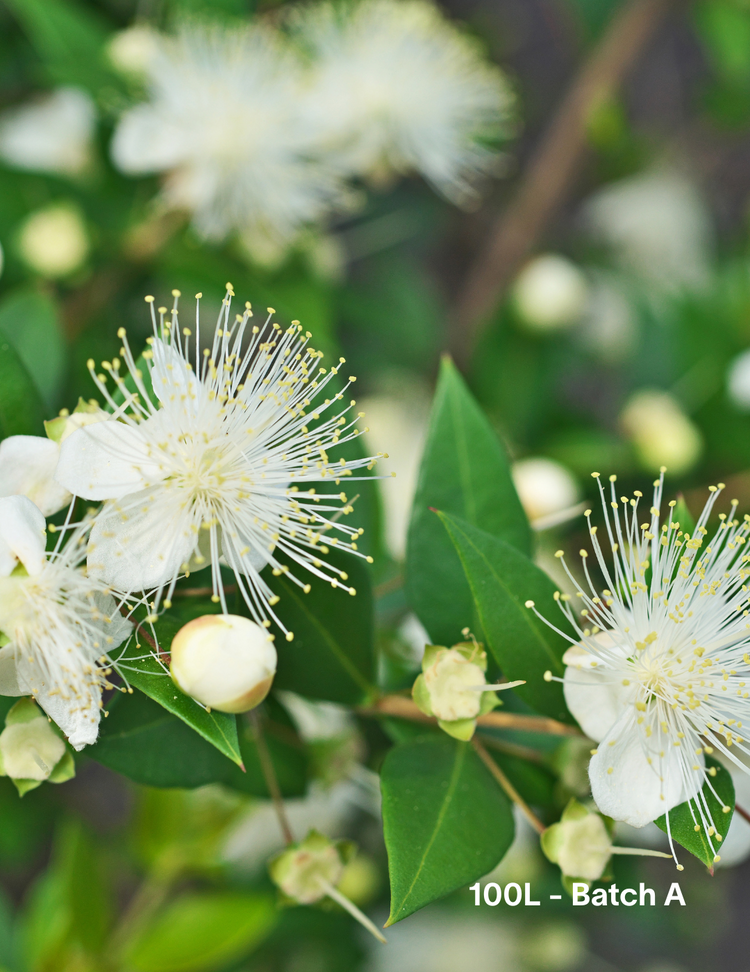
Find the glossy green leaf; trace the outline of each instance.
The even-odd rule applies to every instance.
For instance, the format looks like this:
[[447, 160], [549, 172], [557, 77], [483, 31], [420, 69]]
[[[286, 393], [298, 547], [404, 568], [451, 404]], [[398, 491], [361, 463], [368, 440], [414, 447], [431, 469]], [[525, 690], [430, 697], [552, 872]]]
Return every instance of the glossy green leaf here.
[[21, 290], [8, 295], [0, 304], [0, 341], [8, 340], [15, 349], [49, 410], [56, 409], [65, 370], [66, 350], [54, 301], [46, 294], [33, 290]]
[[44, 431], [43, 423], [44, 412], [40, 396], [33, 381], [14, 347], [4, 336], [0, 333], [0, 439], [13, 435], [42, 435]]
[[[359, 557], [332, 549], [325, 559], [349, 575], [347, 583], [358, 592], [354, 596], [317, 578], [306, 575], [303, 581], [311, 583], [311, 591], [307, 594], [283, 575], [266, 579], [280, 600], [275, 610], [294, 635], [294, 640], [288, 643], [282, 634], [277, 635], [278, 668], [274, 684], [277, 689], [288, 689], [308, 697], [346, 703], [358, 703], [371, 691], [374, 667], [372, 590], [368, 565]], [[290, 571], [301, 577], [301, 569], [289, 560]]]
[[470, 745], [439, 734], [432, 734], [401, 743], [391, 750], [385, 760], [381, 775], [384, 833], [388, 855], [391, 890], [391, 907], [388, 924], [393, 924], [455, 889], [470, 884], [494, 868], [510, 846], [514, 835], [514, 821], [509, 801]]
[[126, 966], [136, 972], [207, 972], [222, 969], [246, 956], [269, 934], [277, 919], [277, 911], [271, 899], [265, 896], [237, 891], [186, 893], [166, 907], [136, 941], [125, 950]]
[[[682, 804], [669, 811], [669, 830], [673, 839], [702, 862], [712, 871], [717, 856], [721, 856], [721, 842], [707, 836], [704, 818], [707, 810], [709, 827], [713, 827], [723, 840], [726, 836], [730, 826], [735, 806], [735, 794], [731, 774], [717, 761], [707, 758], [707, 766], [716, 770], [716, 775], [709, 781], [718, 796], [718, 800], [707, 783], [703, 786], [701, 803], [703, 807], [702, 814], [697, 800], [693, 799]], [[666, 814], [654, 821], [663, 832], [668, 832]], [[729, 811], [725, 813], [722, 807], [730, 807]]]
[[[119, 658], [118, 667], [131, 685], [139, 689], [170, 712], [177, 716], [226, 756], [238, 765], [242, 764], [237, 735], [236, 716], [215, 711], [209, 712], [180, 690], [151, 653], [147, 644], [138, 645], [134, 638]], [[161, 651], [168, 652], [173, 638], [182, 625], [178, 619], [165, 615], [160, 618], [155, 627]]]
[[436, 517], [442, 521], [457, 551], [469, 582], [488, 646], [509, 680], [525, 679], [527, 684], [514, 689], [521, 699], [538, 711], [559, 720], [572, 721], [564, 702], [561, 684], [543, 680], [547, 669], [560, 677], [563, 673], [562, 656], [569, 644], [562, 636], [538, 619], [532, 610], [525, 606], [528, 599], [534, 601], [538, 611], [559, 627], [564, 625], [564, 619], [553, 598], [557, 587], [540, 568], [508, 543], [446, 513], [440, 512]]
[[531, 551], [531, 532], [526, 516], [515, 491], [505, 450], [450, 359], [443, 358], [409, 529], [406, 569], [407, 590], [410, 603], [435, 643], [450, 645], [460, 640], [462, 628], [472, 624], [474, 616], [471, 593], [455, 550], [430, 508], [440, 509], [462, 518], [526, 554]]

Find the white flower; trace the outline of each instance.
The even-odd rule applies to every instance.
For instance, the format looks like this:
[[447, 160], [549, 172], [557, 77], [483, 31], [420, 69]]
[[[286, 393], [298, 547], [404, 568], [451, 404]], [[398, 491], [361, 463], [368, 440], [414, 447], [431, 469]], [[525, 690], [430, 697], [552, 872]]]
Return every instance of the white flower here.
[[305, 112], [311, 129], [318, 133], [321, 150], [329, 154], [343, 170], [377, 179], [393, 172], [419, 171], [445, 196], [460, 203], [472, 196], [475, 177], [491, 168], [498, 157], [482, 142], [508, 133], [510, 111], [513, 101], [506, 79], [499, 69], [485, 61], [477, 45], [444, 18], [435, 5], [419, 0], [366, 0], [346, 7], [321, 2], [302, 7], [292, 21], [302, 44], [313, 51], [313, 78]]
[[517, 309], [524, 323], [529, 330], [541, 333], [548, 333], [568, 328], [581, 318], [589, 300], [589, 286], [586, 276], [573, 262], [557, 254], [543, 254], [529, 261], [519, 274], [514, 284], [513, 295]]
[[664, 523], [661, 517], [663, 474], [655, 485], [653, 501], [647, 514], [640, 509], [642, 494], [618, 497], [613, 475], [609, 500], [599, 482], [612, 560], [605, 559], [596, 526], [590, 526], [591, 542], [605, 584], [600, 590], [591, 576], [586, 551], [581, 550], [586, 583], [580, 586], [570, 572], [581, 602], [581, 622], [572, 614], [568, 595], [555, 595], [580, 639], [565, 653], [565, 701], [586, 734], [599, 743], [588, 768], [593, 795], [600, 812], [639, 828], [691, 798], [696, 824], [707, 829], [711, 824], [701, 787], [711, 784], [712, 771], [706, 768], [704, 754], [722, 754], [742, 769], [741, 756], [750, 752], [742, 727], [750, 718], [750, 670], [746, 542], [750, 529], [750, 518], [735, 520], [736, 500], [710, 540], [706, 524], [722, 487], [709, 487], [712, 493], [692, 533], [680, 528], [671, 500]]
[[31, 695], [69, 738], [71, 745], [78, 750], [96, 741], [100, 716], [101, 688], [107, 684], [108, 654], [127, 638], [133, 626], [117, 612], [115, 601], [103, 585], [76, 568], [82, 556], [81, 535], [74, 533], [67, 543], [48, 556], [45, 552], [45, 522], [42, 513], [25, 497], [13, 496], [0, 499], [0, 633], [0, 695]]
[[[320, 578], [353, 594], [344, 572], [323, 562], [329, 544], [354, 551], [361, 531], [330, 515], [352, 513], [340, 481], [362, 467], [372, 468], [376, 459], [331, 462], [327, 451], [361, 434], [346, 417], [354, 402], [335, 412], [349, 385], [322, 401], [321, 394], [342, 367], [320, 368], [322, 353], [312, 350], [297, 321], [284, 331], [269, 317], [263, 326], [250, 326], [250, 307], [232, 323], [229, 294], [224, 302], [210, 348], [201, 349], [200, 331], [177, 326], [177, 291], [170, 320], [163, 307], [145, 356], [149, 375], [141, 375], [121, 328], [122, 354], [139, 393], [119, 418], [81, 428], [63, 442], [56, 479], [77, 496], [105, 501], [91, 534], [87, 569], [124, 593], [155, 588], [157, 608], [165, 589], [167, 607], [178, 578], [186, 572], [212, 565], [214, 600], [228, 613], [219, 562], [230, 566], [253, 619], [267, 627], [271, 616], [287, 632], [272, 610], [278, 599], [258, 572], [268, 564], [278, 574], [289, 570], [275, 556], [281, 552]], [[128, 399], [117, 359], [104, 365]], [[90, 361], [90, 371], [113, 410], [117, 406]], [[329, 481], [336, 489], [318, 494], [311, 483]], [[307, 591], [310, 586], [289, 573], [287, 578]]]
[[311, 158], [312, 140], [302, 114], [304, 73], [301, 63], [279, 35], [259, 25], [243, 29], [185, 27], [176, 37], [164, 37], [149, 67], [150, 100], [126, 112], [116, 131], [112, 148], [114, 163], [127, 174], [167, 173], [163, 194], [166, 204], [192, 212], [197, 230], [208, 238], [223, 238], [234, 228], [251, 238], [256, 233], [282, 244], [288, 242], [302, 225], [324, 216], [338, 192], [336, 180]]
[[59, 457], [59, 445], [50, 439], [40, 436], [17, 435], [9, 437], [0, 442], [0, 496], [23, 495], [32, 501], [46, 517], [64, 508], [70, 501], [71, 493], [53, 479]]
[[88, 257], [90, 245], [85, 225], [78, 209], [66, 203], [57, 203], [29, 215], [22, 225], [19, 233], [18, 246], [21, 257], [30, 268], [44, 277], [55, 279], [65, 277], [79, 269]]
[[72, 87], [61, 87], [31, 103], [7, 110], [0, 117], [0, 157], [12, 165], [24, 169], [67, 175], [78, 175], [88, 167], [91, 157], [91, 144], [95, 122], [95, 106], [89, 95], [83, 90]]

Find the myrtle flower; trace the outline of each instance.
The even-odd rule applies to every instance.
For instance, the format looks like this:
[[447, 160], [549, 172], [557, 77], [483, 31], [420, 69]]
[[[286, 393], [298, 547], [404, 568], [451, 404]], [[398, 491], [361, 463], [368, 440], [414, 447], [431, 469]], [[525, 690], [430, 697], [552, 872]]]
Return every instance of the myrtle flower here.
[[565, 654], [564, 691], [567, 705], [585, 733], [598, 743], [588, 768], [593, 797], [601, 813], [640, 828], [688, 799], [696, 826], [707, 829], [714, 852], [718, 849], [702, 786], [713, 792], [712, 777], [716, 771], [706, 765], [705, 754], [722, 755], [743, 770], [742, 755], [750, 752], [742, 724], [750, 719], [750, 635], [746, 547], [750, 518], [736, 519], [737, 501], [732, 501], [729, 514], [720, 514], [718, 530], [709, 538], [708, 521], [723, 485], [709, 487], [711, 494], [693, 531], [677, 522], [673, 500], [662, 518], [663, 469], [647, 515], [641, 511], [642, 493], [618, 497], [613, 475], [608, 499], [597, 473], [611, 558], [605, 558], [596, 526], [589, 526], [592, 548], [605, 585], [600, 590], [591, 574], [587, 550], [581, 550], [585, 584], [579, 584], [561, 558], [581, 602], [580, 623], [570, 606], [569, 595], [555, 595], [579, 639]]
[[485, 142], [508, 134], [513, 97], [502, 71], [487, 62], [476, 44], [447, 21], [434, 4], [417, 0], [363, 0], [346, 8], [328, 3], [309, 4], [291, 19], [301, 43], [313, 53], [313, 78], [305, 112], [311, 129], [317, 132], [321, 148], [345, 171], [377, 179], [390, 173], [419, 172], [448, 198], [461, 203], [472, 196], [475, 177], [491, 168], [498, 158]]
[[76, 750], [95, 742], [98, 733], [102, 688], [108, 685], [109, 655], [129, 636], [133, 625], [119, 614], [116, 602], [107, 588], [78, 568], [84, 554], [82, 532], [75, 531], [64, 546], [61, 541], [49, 556], [45, 552], [45, 517], [25, 496], [0, 498], [0, 677], [0, 694], [14, 696], [31, 695], [66, 735]]
[[148, 67], [150, 99], [125, 113], [115, 133], [112, 151], [115, 164], [127, 174], [166, 173], [162, 199], [168, 206], [188, 210], [200, 235], [218, 240], [237, 228], [250, 240], [254, 234], [283, 243], [292, 238], [303, 224], [316, 220], [327, 211], [337, 192], [336, 180], [311, 158], [312, 142], [302, 116], [304, 71], [300, 61], [279, 34], [259, 24], [248, 28], [184, 27], [176, 37], [163, 37]]
[[[231, 320], [231, 288], [224, 300], [210, 347], [203, 348], [197, 313], [195, 330], [178, 326], [177, 290], [170, 318], [161, 307], [158, 321], [151, 302], [154, 333], [144, 354], [146, 375], [134, 359], [123, 328], [117, 333], [123, 343], [121, 353], [138, 395], [128, 394], [119, 359], [104, 364], [128, 406], [118, 406], [90, 361], [91, 374], [115, 415], [108, 421], [81, 427], [62, 444], [57, 479], [76, 495], [104, 502], [89, 538], [88, 571], [124, 593], [155, 589], [154, 610], [169, 605], [179, 576], [211, 565], [213, 598], [229, 614], [219, 566], [223, 563], [234, 571], [238, 588], [256, 622], [268, 627], [272, 617], [290, 640], [292, 636], [272, 611], [277, 599], [260, 573], [267, 564], [307, 591], [310, 585], [294, 576], [277, 555], [283, 554], [317, 577], [354, 594], [345, 573], [322, 560], [331, 545], [355, 551], [361, 531], [340, 520], [354, 510], [340, 484], [357, 469], [374, 466], [376, 459], [334, 460], [327, 452], [359, 436], [357, 418], [346, 417], [356, 402], [340, 405], [351, 382], [321, 401], [321, 397], [345, 360], [328, 369], [319, 366], [322, 353], [309, 347], [310, 334], [295, 321], [285, 330], [272, 320], [273, 309], [263, 326], [252, 325], [250, 304]], [[322, 482], [335, 488], [318, 494], [312, 483]]]
[[70, 176], [81, 175], [91, 163], [93, 137], [96, 119], [96, 110], [93, 100], [85, 91], [74, 87], [61, 87], [29, 103], [8, 109], [0, 117], [0, 157], [7, 163], [18, 168]]

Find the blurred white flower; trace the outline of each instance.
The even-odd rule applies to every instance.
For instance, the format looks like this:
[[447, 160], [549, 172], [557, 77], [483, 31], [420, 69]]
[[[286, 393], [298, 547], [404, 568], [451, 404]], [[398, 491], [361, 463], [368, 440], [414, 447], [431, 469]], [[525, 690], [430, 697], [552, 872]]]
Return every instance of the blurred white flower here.
[[90, 245], [85, 225], [78, 211], [71, 204], [59, 203], [32, 213], [21, 226], [18, 238], [18, 246], [21, 257], [30, 268], [42, 276], [53, 279], [66, 277], [81, 267], [88, 257]]
[[554, 254], [544, 254], [529, 261], [517, 277], [513, 289], [513, 295], [517, 311], [528, 329], [542, 333], [565, 329], [580, 319], [586, 307], [589, 294], [589, 285], [585, 274], [573, 263], [564, 257]]
[[617, 365], [629, 357], [636, 350], [638, 339], [638, 328], [627, 292], [618, 274], [595, 270], [590, 272], [591, 280], [589, 296], [578, 333], [582, 345], [607, 365]]
[[476, 177], [496, 166], [497, 156], [485, 143], [490, 139], [509, 134], [513, 98], [503, 72], [487, 61], [478, 45], [444, 17], [436, 6], [423, 0], [365, 0], [348, 6], [319, 3], [304, 5], [291, 18], [302, 45], [311, 50], [314, 60], [312, 81], [304, 112], [310, 129], [317, 136], [322, 153], [329, 153], [343, 171], [381, 180], [394, 173], [419, 172], [449, 199], [461, 203], [473, 197]]
[[710, 278], [712, 253], [712, 226], [709, 212], [695, 185], [682, 174], [669, 170], [660, 170], [632, 177], [606, 186], [591, 197], [584, 207], [584, 218], [594, 235], [611, 246], [620, 264], [656, 288], [661, 290], [702, 289]]
[[71, 176], [79, 175], [90, 165], [92, 150], [92, 139], [96, 117], [95, 104], [85, 91], [72, 87], [62, 87], [32, 102], [7, 110], [0, 115], [0, 157], [9, 164], [19, 168]]
[[388, 453], [389, 467], [397, 475], [383, 480], [380, 485], [384, 514], [385, 539], [389, 552], [394, 559], [401, 560], [405, 556], [407, 530], [427, 428], [430, 401], [428, 391], [415, 378], [403, 376], [399, 380], [395, 376], [386, 382], [382, 393], [363, 398], [360, 403], [365, 414], [368, 431], [365, 436], [368, 449]]
[[296, 726], [301, 737], [307, 742], [314, 742], [332, 739], [351, 731], [354, 725], [352, 717], [348, 710], [343, 706], [330, 702], [310, 700], [290, 691], [277, 691], [275, 695], [287, 710]]
[[128, 637], [133, 626], [117, 612], [117, 606], [106, 587], [77, 568], [84, 555], [82, 537], [74, 534], [66, 544], [48, 556], [45, 552], [45, 519], [39, 510], [24, 496], [0, 498], [0, 629], [7, 640], [0, 650], [0, 695], [31, 695], [67, 736], [77, 751], [97, 740], [102, 687], [106, 687], [110, 653]]
[[738, 355], [730, 362], [727, 373], [727, 391], [732, 404], [741, 411], [750, 411], [750, 350], [746, 350]]
[[301, 62], [278, 33], [258, 25], [246, 28], [184, 27], [176, 37], [163, 37], [148, 65], [150, 99], [125, 113], [115, 133], [112, 149], [114, 162], [125, 174], [166, 173], [162, 199], [168, 206], [191, 211], [196, 229], [206, 238], [220, 239], [236, 228], [246, 237], [254, 233], [283, 245], [292, 239], [302, 225], [321, 218], [339, 196], [336, 178], [311, 158], [313, 142], [305, 117], [304, 72]]
[[580, 493], [578, 484], [572, 473], [564, 465], [545, 457], [529, 457], [514, 463], [512, 469], [513, 482], [525, 511], [531, 521], [549, 518], [575, 506], [579, 499]]
[[664, 464], [672, 474], [679, 475], [689, 470], [700, 457], [703, 447], [701, 432], [685, 414], [676, 400], [666, 392], [654, 389], [644, 389], [634, 393], [628, 400], [620, 416], [621, 425], [634, 445], [641, 465], [648, 471], [657, 472]]
[[137, 24], [114, 34], [107, 46], [107, 54], [112, 65], [123, 74], [139, 79], [146, 76], [149, 66], [158, 53], [160, 36], [157, 31], [145, 24]]

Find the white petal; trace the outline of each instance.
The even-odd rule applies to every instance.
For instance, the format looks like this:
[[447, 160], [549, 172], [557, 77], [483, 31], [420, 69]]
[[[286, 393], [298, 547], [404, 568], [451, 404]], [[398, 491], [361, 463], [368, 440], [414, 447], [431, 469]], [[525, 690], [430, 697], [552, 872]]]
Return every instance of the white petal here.
[[578, 722], [581, 728], [588, 737], [596, 741], [604, 738], [632, 701], [634, 688], [623, 686], [620, 680], [616, 680], [611, 671], [601, 667], [594, 671], [589, 668], [577, 668], [570, 666], [565, 669], [563, 689], [568, 709]]
[[[168, 583], [190, 559], [193, 551], [198, 546], [198, 535], [190, 529], [193, 518], [185, 500], [181, 499], [178, 492], [156, 487], [131, 495], [121, 504], [107, 503], [103, 508], [92, 531], [89, 549], [88, 568], [91, 575], [99, 577], [120, 591], [127, 592], [145, 590]], [[126, 506], [128, 511], [124, 514], [118, 512], [117, 506]]]
[[181, 149], [178, 134], [173, 131], [163, 118], [147, 105], [141, 105], [125, 113], [118, 126], [113, 139], [111, 152], [114, 163], [120, 170], [129, 174], [136, 174], [156, 172], [171, 168], [181, 161], [184, 153]]
[[163, 404], [179, 402], [189, 414], [195, 415], [201, 398], [202, 387], [195, 374], [189, 367], [185, 358], [169, 345], [160, 340], [154, 340], [151, 348], [153, 355], [151, 375], [154, 392]]
[[[593, 799], [601, 813], [636, 827], [643, 827], [674, 807], [692, 797], [698, 792], [703, 780], [702, 772], [689, 770], [693, 775], [686, 781], [683, 776], [683, 756], [681, 748], [665, 744], [662, 758], [656, 748], [645, 750], [650, 742], [634, 723], [629, 712], [621, 718], [598, 746], [597, 754], [590, 760], [589, 771]], [[690, 758], [703, 767], [703, 755]], [[654, 732], [652, 741], [659, 736]]]
[[0, 648], [0, 695], [5, 696], [20, 696], [26, 694], [19, 684], [16, 667], [15, 653], [16, 651], [15, 645], [12, 643]]
[[40, 676], [39, 667], [26, 664], [24, 659], [20, 659], [18, 664], [19, 674], [19, 682], [24, 681], [28, 686], [24, 693], [33, 694], [34, 699], [65, 734], [73, 748], [79, 751], [97, 740], [100, 717], [100, 709], [99, 704], [101, 693], [97, 685], [92, 685], [80, 672], [70, 675], [70, 684], [61, 687], [46, 683]]
[[77, 430], [61, 444], [56, 479], [75, 495], [94, 500], [118, 498], [143, 489], [154, 479], [160, 479], [162, 474], [157, 464], [149, 458], [147, 442], [139, 430], [116, 420], [87, 425]]
[[22, 496], [0, 497], [0, 576], [10, 574], [19, 561], [25, 567], [29, 574], [39, 574], [46, 559], [45, 550], [45, 518], [37, 507], [28, 499]]
[[23, 495], [31, 500], [48, 517], [69, 504], [71, 493], [55, 481], [54, 476], [59, 457], [59, 445], [46, 437], [18, 435], [7, 438], [0, 443], [0, 496]]

